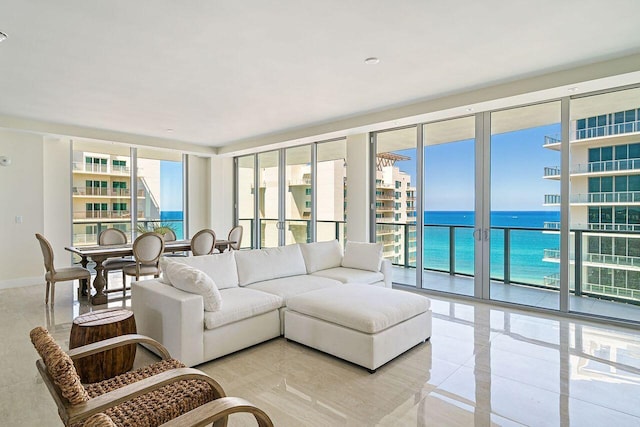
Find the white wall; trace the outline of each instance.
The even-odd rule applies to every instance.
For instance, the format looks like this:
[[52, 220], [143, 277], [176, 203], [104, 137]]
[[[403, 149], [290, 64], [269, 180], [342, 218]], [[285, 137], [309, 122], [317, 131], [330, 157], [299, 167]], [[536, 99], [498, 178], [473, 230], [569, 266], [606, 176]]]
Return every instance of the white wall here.
[[370, 215], [369, 210], [370, 198], [368, 186], [369, 180], [369, 147], [368, 134], [359, 134], [347, 136], [347, 239], [350, 241], [356, 241], [369, 242], [369, 231]]
[[[0, 288], [36, 283], [36, 278], [43, 281], [44, 273], [43, 258], [34, 233], [44, 233], [44, 201], [43, 138], [37, 135], [0, 129], [0, 156], [7, 156], [13, 161], [9, 167], [0, 167], [0, 199], [2, 203], [0, 210], [0, 278]], [[16, 216], [22, 216], [22, 223], [16, 223]]]

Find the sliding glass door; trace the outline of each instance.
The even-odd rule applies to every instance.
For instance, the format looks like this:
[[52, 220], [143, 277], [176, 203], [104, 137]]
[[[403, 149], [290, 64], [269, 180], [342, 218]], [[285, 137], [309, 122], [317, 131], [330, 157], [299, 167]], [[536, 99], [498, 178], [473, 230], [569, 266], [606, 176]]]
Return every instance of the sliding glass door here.
[[281, 192], [280, 161], [280, 151], [271, 151], [258, 154], [258, 190], [257, 194], [258, 204], [258, 228], [260, 247], [273, 247], [281, 245], [283, 241], [283, 237], [281, 221], [280, 196]]
[[474, 229], [475, 223], [475, 116], [461, 118], [423, 125], [424, 155], [424, 179], [423, 192], [424, 196], [423, 271], [423, 288], [474, 296], [475, 254]]
[[560, 205], [561, 201], [560, 182], [561, 114], [560, 101], [495, 112], [491, 114], [490, 169], [490, 298], [496, 300], [559, 310], [560, 270]]

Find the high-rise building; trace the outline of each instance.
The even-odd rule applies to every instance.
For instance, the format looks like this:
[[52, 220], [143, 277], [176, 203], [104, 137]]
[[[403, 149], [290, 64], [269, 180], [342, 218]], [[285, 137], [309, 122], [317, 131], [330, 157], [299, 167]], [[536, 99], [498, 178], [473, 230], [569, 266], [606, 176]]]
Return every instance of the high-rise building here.
[[[571, 233], [571, 289], [576, 292], [629, 301], [640, 302], [640, 234], [634, 233], [640, 231], [640, 110], [636, 100], [627, 101], [623, 99], [613, 104], [617, 109], [579, 118], [571, 122], [570, 152], [571, 166], [570, 172], [571, 188], [569, 197]], [[560, 167], [546, 167], [544, 173], [546, 179], [560, 179]], [[547, 136], [544, 147], [559, 150], [561, 140]], [[545, 205], [560, 205], [560, 195], [545, 195]], [[559, 252], [551, 250], [545, 253], [545, 260], [559, 262]], [[546, 223], [544, 228], [559, 230], [559, 223]]]

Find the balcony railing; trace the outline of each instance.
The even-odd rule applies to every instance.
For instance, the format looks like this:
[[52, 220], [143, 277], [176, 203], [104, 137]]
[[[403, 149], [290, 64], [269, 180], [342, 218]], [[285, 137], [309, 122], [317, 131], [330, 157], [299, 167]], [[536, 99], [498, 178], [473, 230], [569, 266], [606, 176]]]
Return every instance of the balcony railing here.
[[640, 120], [616, 124], [612, 124], [584, 129], [576, 130], [575, 139], [578, 140], [590, 138], [602, 137], [636, 132], [640, 132]]
[[[95, 219], [99, 218], [104, 219], [113, 219], [130, 218], [132, 213], [128, 210], [120, 210], [116, 211], [112, 210], [95, 210], [93, 211], [79, 211], [73, 212], [73, 219]], [[144, 218], [144, 212], [138, 212], [137, 218]]]
[[544, 136], [544, 141], [543, 145], [561, 144], [561, 140], [559, 137], [551, 136]]
[[613, 172], [617, 171], [640, 170], [640, 159], [621, 159], [619, 160], [614, 160], [591, 162], [584, 164], [577, 164], [572, 167], [571, 172], [576, 174], [581, 173]]
[[[73, 245], [77, 246], [96, 245], [99, 233], [107, 228], [112, 227], [119, 224], [127, 236], [128, 240], [132, 241], [131, 220], [127, 220], [102, 222], [101, 221], [87, 222], [74, 222], [73, 225], [79, 227], [84, 232], [80, 233], [74, 231], [73, 236]], [[184, 238], [183, 229], [184, 220], [138, 220], [137, 224], [141, 226], [145, 229], [150, 229], [155, 224], [167, 225], [172, 227], [176, 232], [178, 239]], [[96, 233], [88, 233], [84, 231], [92, 228]]]
[[561, 202], [561, 196], [559, 195], [552, 194], [548, 195], [544, 195], [544, 204], [547, 205], [560, 204]]
[[560, 230], [560, 222], [544, 222], [543, 225], [543, 229], [548, 230]]
[[597, 254], [591, 253], [586, 254], [586, 261], [591, 263], [624, 266], [640, 267], [640, 257], [625, 256], [619, 255]]
[[130, 175], [130, 166], [119, 166], [111, 165], [110, 170], [108, 165], [103, 164], [99, 164], [80, 162], [73, 162], [73, 171], [81, 172], [98, 173], [108, 174], [109, 173], [113, 174], [126, 175]]
[[561, 172], [560, 168], [558, 167], [544, 167], [544, 177], [559, 176], [560, 176]]
[[640, 203], [640, 192], [595, 192], [593, 193], [579, 193], [570, 195], [570, 203], [592, 203], [596, 204], [605, 203]]

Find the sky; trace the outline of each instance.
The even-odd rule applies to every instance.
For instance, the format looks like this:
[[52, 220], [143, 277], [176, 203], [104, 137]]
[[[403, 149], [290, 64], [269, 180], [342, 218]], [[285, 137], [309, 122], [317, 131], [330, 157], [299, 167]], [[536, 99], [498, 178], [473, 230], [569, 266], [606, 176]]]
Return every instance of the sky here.
[[160, 211], [183, 211], [182, 200], [182, 193], [183, 189], [182, 178], [182, 162], [168, 161], [160, 160]]
[[[559, 134], [561, 124], [557, 124], [493, 135], [491, 142], [491, 210], [497, 211], [558, 210], [558, 207], [543, 207], [544, 194], [560, 194], [560, 181], [543, 179], [544, 166], [560, 166], [560, 152], [543, 148], [544, 136], [551, 136]], [[474, 211], [475, 179], [474, 140], [465, 140], [426, 147], [424, 156], [425, 170], [424, 196], [425, 210], [432, 211]], [[416, 160], [415, 149], [395, 152], [412, 158], [408, 161], [402, 161], [395, 163], [399, 168], [412, 176], [412, 183], [416, 182], [415, 164]]]

